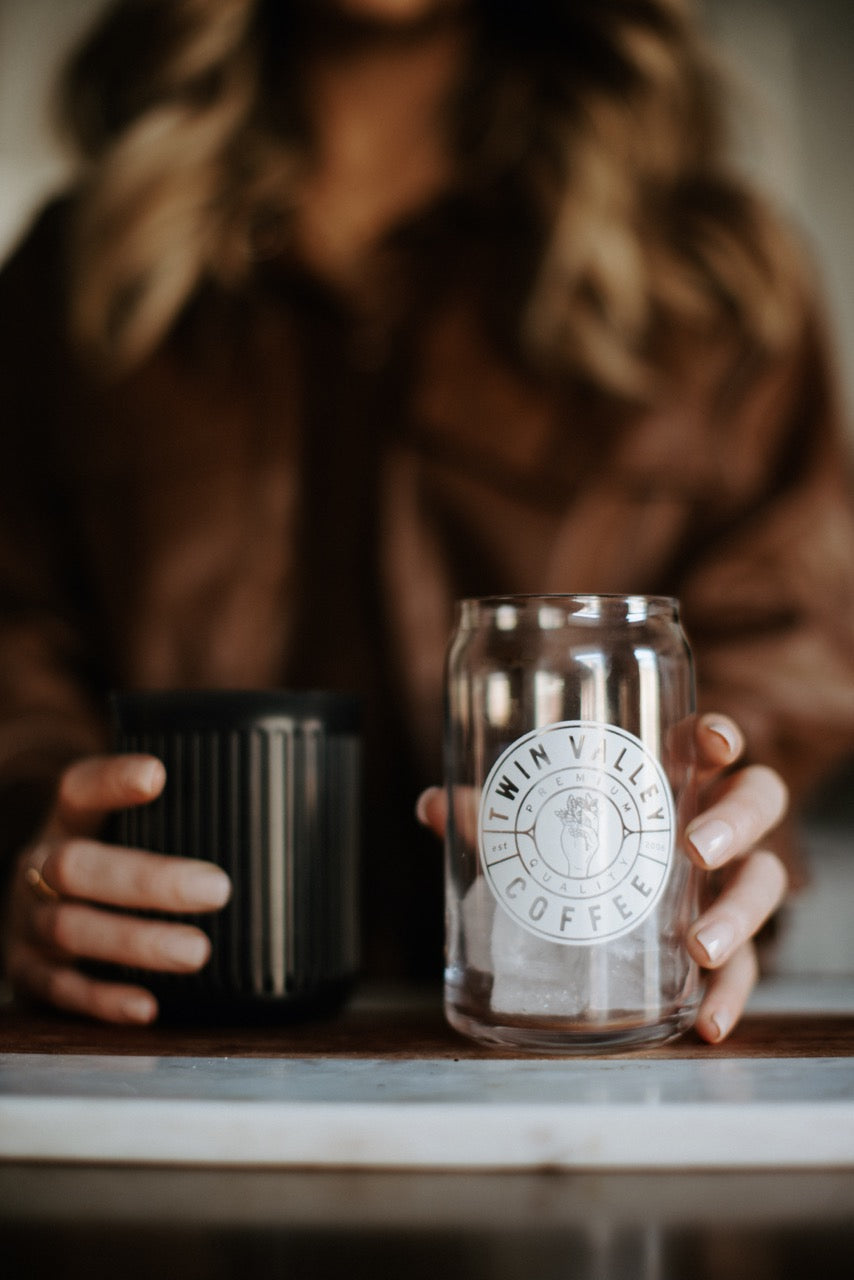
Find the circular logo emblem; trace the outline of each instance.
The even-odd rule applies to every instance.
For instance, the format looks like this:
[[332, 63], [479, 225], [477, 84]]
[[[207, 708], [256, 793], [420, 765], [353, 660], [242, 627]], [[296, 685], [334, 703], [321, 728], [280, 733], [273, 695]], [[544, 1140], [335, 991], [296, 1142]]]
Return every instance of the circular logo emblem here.
[[670, 784], [659, 762], [633, 734], [614, 726], [588, 721], [568, 721], [550, 724], [515, 741], [496, 761], [483, 788], [478, 819], [478, 842], [482, 867], [493, 894], [512, 918], [531, 933], [563, 944], [587, 946], [630, 933], [649, 915], [663, 892], [672, 865], [675, 843], [675, 812]]

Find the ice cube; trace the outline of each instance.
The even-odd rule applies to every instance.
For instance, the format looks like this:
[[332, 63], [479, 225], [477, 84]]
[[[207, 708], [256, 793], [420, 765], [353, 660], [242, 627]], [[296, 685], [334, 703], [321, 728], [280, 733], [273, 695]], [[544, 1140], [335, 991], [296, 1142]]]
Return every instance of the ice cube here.
[[589, 945], [568, 945], [541, 938], [520, 926], [496, 901], [484, 877], [478, 875], [461, 904], [468, 966], [494, 974], [491, 1001], [492, 1012], [525, 1016], [589, 1017], [606, 1015], [611, 1012], [647, 1011], [659, 1001], [660, 982], [658, 940], [651, 922], [621, 937]]

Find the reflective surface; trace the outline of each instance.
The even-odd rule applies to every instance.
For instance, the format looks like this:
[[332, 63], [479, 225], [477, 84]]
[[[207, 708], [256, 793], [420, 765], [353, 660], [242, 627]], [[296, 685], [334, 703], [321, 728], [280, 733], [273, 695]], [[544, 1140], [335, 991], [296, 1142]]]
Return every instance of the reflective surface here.
[[820, 1275], [825, 1280], [849, 1280], [854, 1260], [854, 1180], [849, 1173], [746, 1172], [605, 1174], [497, 1173], [475, 1175], [156, 1169], [93, 1169], [0, 1165], [0, 1236], [4, 1273], [9, 1279], [148, 1280], [153, 1276], [180, 1276], [184, 1280], [221, 1280], [259, 1276], [346, 1277], [356, 1280], [405, 1277], [412, 1280], [602, 1280], [780, 1280]]

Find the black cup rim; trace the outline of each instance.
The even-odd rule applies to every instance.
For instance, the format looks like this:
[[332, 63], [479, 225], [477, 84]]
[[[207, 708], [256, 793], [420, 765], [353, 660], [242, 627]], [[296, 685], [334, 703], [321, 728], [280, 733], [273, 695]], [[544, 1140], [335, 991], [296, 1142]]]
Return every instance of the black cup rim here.
[[285, 722], [290, 726], [318, 722], [331, 732], [358, 733], [361, 725], [361, 705], [357, 696], [341, 692], [322, 690], [169, 689], [165, 690], [115, 690], [110, 693], [110, 704], [115, 727], [122, 732], [151, 730], [198, 729], [238, 730]]

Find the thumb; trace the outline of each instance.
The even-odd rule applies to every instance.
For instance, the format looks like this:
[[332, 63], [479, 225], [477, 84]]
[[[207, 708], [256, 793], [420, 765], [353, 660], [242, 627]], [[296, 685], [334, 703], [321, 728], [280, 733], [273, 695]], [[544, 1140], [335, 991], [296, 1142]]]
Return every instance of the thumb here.
[[446, 794], [443, 788], [434, 786], [428, 788], [420, 794], [416, 803], [416, 816], [419, 822], [430, 830], [439, 838], [444, 838], [447, 822], [447, 801]]
[[69, 766], [60, 777], [54, 809], [45, 830], [48, 835], [81, 835], [91, 833], [99, 824], [105, 813], [117, 809], [150, 802], [160, 794], [166, 781], [165, 767], [159, 759], [149, 755], [128, 754], [120, 755], [87, 757]]

